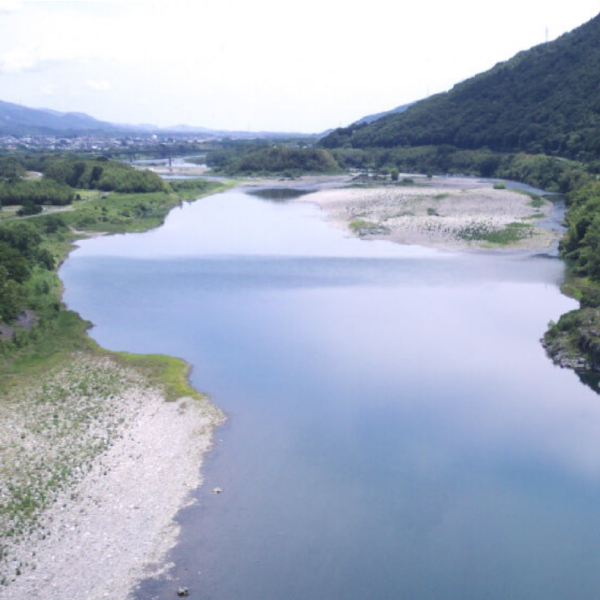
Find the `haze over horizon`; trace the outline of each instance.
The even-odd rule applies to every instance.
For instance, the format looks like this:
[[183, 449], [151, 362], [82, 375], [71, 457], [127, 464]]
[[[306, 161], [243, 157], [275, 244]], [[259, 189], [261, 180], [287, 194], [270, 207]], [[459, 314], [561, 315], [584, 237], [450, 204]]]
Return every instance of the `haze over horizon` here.
[[457, 0], [452, 4], [438, 0], [428, 0], [405, 8], [374, 0], [366, 10], [357, 10], [337, 0], [321, 2], [308, 0], [297, 10], [271, 0], [257, 0], [252, 3], [232, 0], [209, 4], [185, 1], [34, 1], [0, 0], [0, 99], [32, 107], [85, 113], [104, 121], [135, 124], [149, 123], [163, 127], [179, 124], [229, 130], [318, 132], [350, 123], [366, 115], [387, 110], [450, 89], [453, 85], [544, 41], [553, 40], [597, 15], [598, 5], [592, 0], [549, 5], [538, 0], [508, 0], [497, 10], [473, 0]]

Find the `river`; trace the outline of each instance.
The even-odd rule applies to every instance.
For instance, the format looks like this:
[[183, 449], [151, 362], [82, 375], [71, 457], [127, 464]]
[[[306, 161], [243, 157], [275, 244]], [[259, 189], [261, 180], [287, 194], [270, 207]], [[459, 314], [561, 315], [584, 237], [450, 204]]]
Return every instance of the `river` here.
[[216, 432], [215, 446], [204, 466], [205, 484], [197, 493], [197, 504], [181, 512], [182, 536], [171, 557], [175, 564], [168, 579], [143, 582], [137, 598], [171, 599], [178, 585], [190, 587], [191, 596], [208, 600], [380, 600], [393, 598], [467, 600], [590, 600], [600, 587], [600, 401], [573, 373], [553, 366], [538, 343], [548, 323], [576, 305], [558, 291], [565, 269], [559, 260], [531, 253], [454, 253], [359, 240], [329, 226], [316, 206], [257, 197], [236, 189], [173, 210], [161, 228], [145, 233], [83, 240], [61, 269], [66, 303], [95, 324], [90, 335], [106, 348], [142, 353], [159, 352], [182, 357], [193, 365], [192, 382], [226, 412], [229, 421]]

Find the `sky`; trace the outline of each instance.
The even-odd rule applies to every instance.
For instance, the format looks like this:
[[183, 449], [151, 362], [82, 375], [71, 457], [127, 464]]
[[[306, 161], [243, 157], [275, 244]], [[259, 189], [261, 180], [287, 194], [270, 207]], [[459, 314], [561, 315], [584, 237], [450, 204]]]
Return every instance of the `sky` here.
[[344, 0], [304, 0], [296, 3], [271, 0], [212, 0], [34, 1], [0, 0], [0, 100], [66, 112], [82, 112], [109, 122], [166, 126], [185, 124], [215, 129], [314, 133], [349, 124], [366, 115], [387, 110], [441, 92], [533, 46], [554, 39], [595, 17], [600, 11], [597, 0], [575, 0], [551, 3], [546, 0], [505, 0], [493, 4], [475, 0], [371, 0], [355, 4]]

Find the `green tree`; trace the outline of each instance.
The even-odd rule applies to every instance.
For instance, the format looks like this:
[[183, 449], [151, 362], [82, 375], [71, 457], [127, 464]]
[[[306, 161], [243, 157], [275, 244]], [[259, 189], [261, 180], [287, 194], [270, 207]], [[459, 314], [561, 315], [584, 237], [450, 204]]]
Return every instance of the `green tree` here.
[[11, 246], [6, 242], [0, 241], [0, 266], [3, 267], [4, 271], [6, 277], [19, 283], [23, 283], [30, 275], [30, 267], [27, 261], [19, 251]]
[[20, 303], [19, 286], [14, 280], [9, 278], [8, 270], [2, 265], [0, 265], [0, 319], [7, 321], [16, 317], [20, 309]]

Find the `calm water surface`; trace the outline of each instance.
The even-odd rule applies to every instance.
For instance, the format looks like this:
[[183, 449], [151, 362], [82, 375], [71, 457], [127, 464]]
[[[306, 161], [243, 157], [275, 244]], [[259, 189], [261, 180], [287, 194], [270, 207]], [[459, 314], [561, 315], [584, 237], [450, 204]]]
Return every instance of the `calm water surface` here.
[[[228, 423], [217, 431], [215, 447], [204, 467], [206, 485], [197, 493], [199, 503], [181, 513], [182, 539], [173, 553], [173, 581], [144, 582], [138, 598], [173, 598], [177, 585], [187, 585], [194, 597], [215, 600], [362, 600], [368, 599], [452, 600], [590, 600], [600, 588], [600, 398], [569, 372], [553, 367], [538, 342], [548, 322], [576, 305], [558, 292], [564, 266], [557, 260], [528, 254], [488, 255], [450, 253], [354, 239], [327, 225], [318, 209], [310, 205], [268, 201], [233, 190], [174, 210], [158, 231], [86, 240], [61, 269], [67, 304], [95, 323], [91, 334], [102, 346], [136, 352], [160, 352], [181, 356], [193, 365], [192, 381], [229, 415]], [[209, 492], [215, 485], [225, 490], [218, 496]]]

